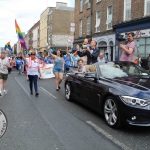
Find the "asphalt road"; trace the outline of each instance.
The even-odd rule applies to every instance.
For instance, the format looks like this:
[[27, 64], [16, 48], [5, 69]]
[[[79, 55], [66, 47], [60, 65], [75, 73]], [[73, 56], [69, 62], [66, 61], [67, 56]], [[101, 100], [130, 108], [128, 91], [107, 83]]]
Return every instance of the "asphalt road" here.
[[75, 101], [73, 102], [69, 102], [65, 100], [64, 90], [63, 83], [61, 86], [61, 90], [56, 92], [55, 87], [54, 79], [47, 79], [38, 81], [39, 92], [40, 94], [38, 98], [34, 96], [30, 96], [29, 91], [28, 83], [24, 75], [19, 75], [14, 71], [9, 75], [8, 84], [8, 93], [0, 99], [0, 109], [4, 112], [7, 117], [8, 123], [8, 127], [6, 132], [0, 140], [0, 150], [57, 150], [55, 149], [64, 150], [115, 150], [126, 149], [141, 150], [150, 149], [150, 145], [149, 141], [150, 137], [150, 127], [140, 127], [124, 128], [117, 130], [112, 129], [106, 125], [103, 116], [88, 108]]

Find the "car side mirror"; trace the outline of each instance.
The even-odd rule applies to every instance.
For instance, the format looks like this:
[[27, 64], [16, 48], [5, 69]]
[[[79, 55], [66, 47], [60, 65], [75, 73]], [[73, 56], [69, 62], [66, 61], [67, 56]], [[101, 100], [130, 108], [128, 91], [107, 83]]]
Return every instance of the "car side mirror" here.
[[86, 78], [90, 78], [94, 79], [95, 84], [97, 81], [97, 77], [96, 79], [95, 73], [91, 72], [86, 72], [88, 73], [85, 73], [84, 77]]

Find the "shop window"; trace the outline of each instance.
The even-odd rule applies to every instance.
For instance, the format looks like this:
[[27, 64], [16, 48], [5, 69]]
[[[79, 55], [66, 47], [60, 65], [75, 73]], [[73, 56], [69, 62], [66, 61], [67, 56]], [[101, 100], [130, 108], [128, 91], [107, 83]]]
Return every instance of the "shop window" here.
[[146, 44], [150, 44], [150, 38], [146, 38]]
[[95, 29], [96, 27], [96, 32], [100, 32], [100, 11], [97, 11], [96, 14], [96, 22]]
[[139, 51], [138, 52], [141, 56], [143, 59], [145, 56], [145, 46], [139, 46]]
[[150, 0], [145, 0], [145, 6], [144, 11], [145, 9], [144, 14], [145, 15], [149, 15], [150, 13]]
[[131, 18], [131, 0], [124, 0], [124, 20], [130, 20]]
[[142, 44], [145, 44], [145, 38], [141, 38], [139, 42], [140, 46]]
[[87, 17], [87, 35], [90, 35], [90, 17]]
[[150, 53], [150, 45], [146, 45], [146, 59]]

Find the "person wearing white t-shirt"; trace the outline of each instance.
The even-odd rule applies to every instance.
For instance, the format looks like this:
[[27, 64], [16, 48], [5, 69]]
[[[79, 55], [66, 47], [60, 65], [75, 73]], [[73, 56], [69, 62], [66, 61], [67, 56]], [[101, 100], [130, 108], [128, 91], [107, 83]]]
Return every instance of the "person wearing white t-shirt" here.
[[5, 52], [3, 52], [1, 53], [0, 64], [0, 96], [2, 96], [2, 90], [3, 88], [3, 93], [6, 94], [6, 84], [8, 76], [8, 68], [10, 68], [9, 61], [7, 57], [6, 59]]
[[27, 73], [29, 80], [30, 94], [33, 95], [33, 84], [34, 82], [35, 96], [37, 97], [39, 95], [38, 90], [37, 82], [38, 78], [38, 74], [40, 74], [40, 76], [41, 76], [39, 64], [38, 60], [36, 58], [36, 53], [33, 51], [32, 50], [29, 58], [24, 58], [26, 61], [26, 65], [28, 66]]
[[75, 74], [82, 74], [86, 73], [86, 69], [84, 65], [84, 63], [82, 59], [79, 59], [77, 63], [78, 63], [78, 71], [75, 71]]

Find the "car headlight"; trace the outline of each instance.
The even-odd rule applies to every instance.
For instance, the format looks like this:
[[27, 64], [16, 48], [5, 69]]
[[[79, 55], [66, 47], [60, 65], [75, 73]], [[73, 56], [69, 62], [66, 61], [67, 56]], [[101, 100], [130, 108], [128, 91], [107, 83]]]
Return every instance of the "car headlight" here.
[[121, 96], [122, 100], [127, 103], [135, 106], [144, 106], [142, 107], [149, 105], [150, 103], [150, 101], [148, 100], [141, 99], [133, 97], [127, 96]]

